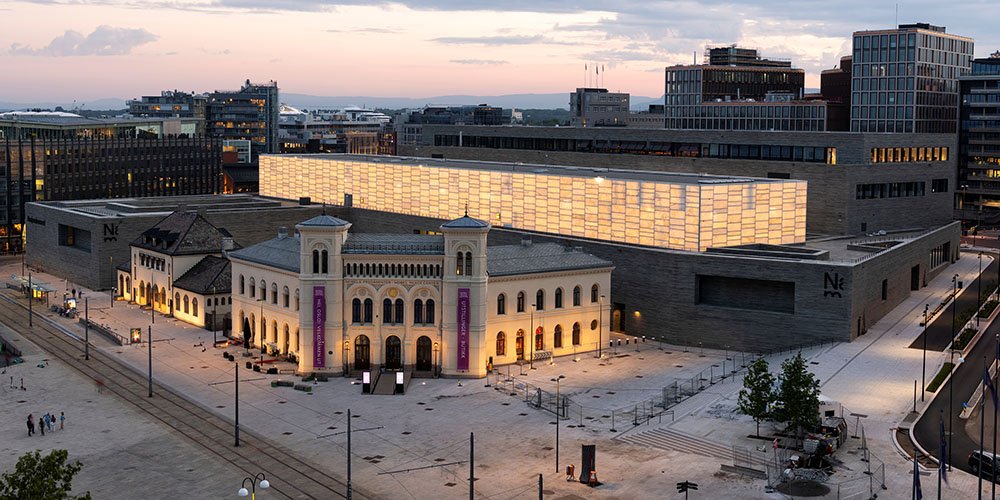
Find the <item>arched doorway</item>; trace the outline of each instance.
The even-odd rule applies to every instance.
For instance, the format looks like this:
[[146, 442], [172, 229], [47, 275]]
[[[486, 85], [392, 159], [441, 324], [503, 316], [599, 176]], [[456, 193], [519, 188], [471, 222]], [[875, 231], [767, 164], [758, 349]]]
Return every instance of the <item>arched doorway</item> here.
[[355, 341], [355, 351], [354, 368], [358, 370], [366, 370], [370, 368], [370, 341], [368, 337], [364, 335], [359, 335]]
[[393, 335], [388, 337], [385, 342], [385, 368], [389, 370], [396, 370], [401, 368], [401, 343], [399, 337]]
[[422, 336], [417, 339], [416, 354], [416, 370], [425, 371], [431, 370], [432, 366], [432, 343], [430, 338], [426, 336]]
[[516, 350], [516, 356], [518, 361], [524, 361], [524, 339], [525, 333], [523, 329], [518, 329], [516, 336], [516, 344], [515, 342]]
[[612, 313], [612, 318], [611, 331], [618, 332], [623, 332], [622, 323], [622, 315], [621, 310], [616, 308]]
[[540, 351], [544, 350], [544, 330], [542, 326], [538, 326], [535, 331], [535, 342], [534, 347], [535, 351]]

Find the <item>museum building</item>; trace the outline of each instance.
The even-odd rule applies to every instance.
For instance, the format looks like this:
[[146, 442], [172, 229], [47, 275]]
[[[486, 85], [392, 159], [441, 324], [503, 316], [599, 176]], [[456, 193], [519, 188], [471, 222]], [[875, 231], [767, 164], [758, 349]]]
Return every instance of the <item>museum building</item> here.
[[324, 214], [297, 224], [295, 235], [282, 228], [274, 239], [227, 253], [231, 262], [234, 327], [249, 330], [252, 344], [297, 361], [299, 373], [350, 373], [367, 370], [403, 370], [426, 376], [484, 377], [490, 367], [518, 362], [545, 362], [553, 358], [596, 350], [609, 331], [609, 301], [613, 264], [574, 247], [525, 239], [514, 245], [486, 246], [490, 223], [467, 216], [442, 224], [436, 234], [350, 233], [350, 222]]

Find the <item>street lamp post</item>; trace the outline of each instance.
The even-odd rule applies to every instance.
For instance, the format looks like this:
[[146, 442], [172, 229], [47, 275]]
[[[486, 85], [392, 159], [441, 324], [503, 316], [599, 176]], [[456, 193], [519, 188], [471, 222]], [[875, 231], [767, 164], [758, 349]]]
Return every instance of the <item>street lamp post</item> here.
[[263, 315], [263, 306], [266, 299], [266, 289], [263, 297], [257, 300], [260, 304], [260, 314], [259, 318], [260, 322], [260, 341], [261, 363], [261, 369], [263, 369], [264, 357], [264, 337], [266, 333], [266, 322]]
[[234, 427], [235, 447], [240, 446], [239, 419], [239, 400], [238, 396], [239, 374], [239, 361], [234, 362], [235, 367], [234, 394], [235, 423]]
[[529, 329], [531, 337], [530, 338], [531, 345], [530, 350], [529, 365], [529, 369], [534, 370], [533, 363], [536, 334], [533, 323], [533, 314], [536, 308], [536, 304], [531, 304], [529, 312]]
[[148, 328], [148, 339], [147, 337], [148, 345], [148, 397], [153, 397], [152, 380], [152, 341], [151, 324]]
[[556, 402], [556, 434], [555, 457], [555, 463], [556, 473], [559, 473], [559, 436], [561, 412], [560, 381], [565, 378], [564, 374], [550, 380], [557, 383]]
[[927, 340], [927, 328], [929, 304], [925, 304], [925, 309], [923, 315], [923, 354], [921, 386], [921, 402], [924, 402], [924, 395], [926, 391], [926, 362]]
[[599, 298], [599, 314], [598, 323], [599, 327], [598, 358], [602, 358], [603, 336], [603, 302], [605, 297], [602, 293]]
[[212, 318], [213, 338], [213, 347], [217, 346], [217, 303], [218, 299], [216, 296], [216, 286], [213, 286], [213, 314]]
[[[266, 489], [270, 487], [269, 483], [265, 478], [265, 474], [261, 472], [252, 477], [248, 477], [244, 478], [241, 488], [238, 490], [237, 495], [241, 497], [251, 496], [251, 500], [255, 500], [255, 488], [258, 483], [262, 489]], [[252, 488], [248, 491], [246, 487], [248, 480]]]
[[434, 375], [436, 379], [439, 375], [439, 349], [440, 347], [438, 342], [434, 342], [433, 346], [435, 362], [434, 360]]
[[982, 297], [981, 293], [982, 289], [982, 264], [983, 252], [979, 252], [978, 256], [979, 262], [979, 273], [977, 276], [977, 282], [978, 286], [977, 295], [976, 325], [978, 329], [980, 323], [980, 319], [979, 310], [982, 305]]
[[85, 359], [89, 361], [89, 296], [85, 298]]
[[[954, 274], [953, 279], [952, 323], [952, 341], [950, 347], [951, 374], [955, 373], [954, 357], [956, 337], [956, 327], [957, 289], [957, 285], [959, 274]], [[948, 466], [950, 470], [952, 462], [952, 448], [953, 424], [953, 408], [954, 380], [949, 380], [949, 419]]]
[[29, 327], [33, 327], [33, 293], [32, 274], [29, 268], [28, 277], [28, 284], [29, 304], [28, 313]]

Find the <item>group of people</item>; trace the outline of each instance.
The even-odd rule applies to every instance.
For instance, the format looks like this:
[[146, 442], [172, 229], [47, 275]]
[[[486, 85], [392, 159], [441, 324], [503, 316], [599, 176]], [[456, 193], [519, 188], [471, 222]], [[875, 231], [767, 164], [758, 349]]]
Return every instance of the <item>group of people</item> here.
[[[60, 412], [60, 414], [57, 418], [54, 414], [46, 413], [38, 418], [37, 426], [41, 435], [44, 436], [47, 428], [49, 432], [53, 432], [56, 422], [58, 421], [60, 431], [64, 428], [65, 418], [64, 412]], [[32, 436], [35, 432], [36, 424], [33, 414], [29, 414], [26, 423], [28, 430], [28, 436]]]

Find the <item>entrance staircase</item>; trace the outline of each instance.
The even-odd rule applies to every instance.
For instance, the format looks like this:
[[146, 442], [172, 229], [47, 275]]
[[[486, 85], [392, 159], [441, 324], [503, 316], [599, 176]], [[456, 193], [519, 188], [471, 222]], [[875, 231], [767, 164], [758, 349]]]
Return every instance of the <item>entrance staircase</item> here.
[[[395, 378], [396, 376], [394, 371], [386, 371], [379, 374], [374, 387], [370, 393], [374, 395], [393, 395], [395, 388]], [[405, 391], [408, 387], [410, 381], [412, 377], [412, 370], [406, 370], [404, 373], [403, 386]]]

